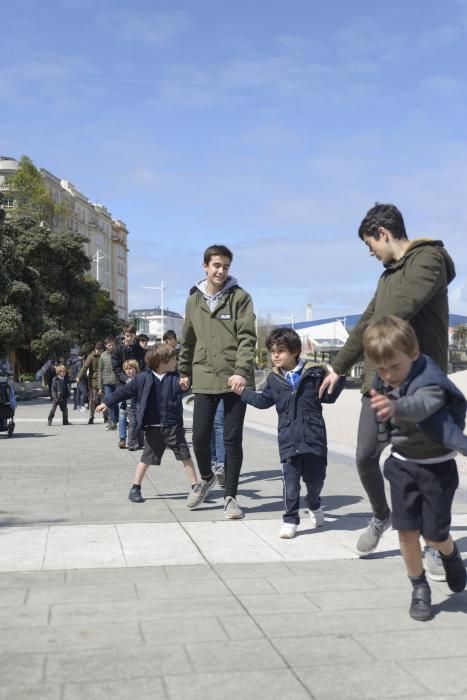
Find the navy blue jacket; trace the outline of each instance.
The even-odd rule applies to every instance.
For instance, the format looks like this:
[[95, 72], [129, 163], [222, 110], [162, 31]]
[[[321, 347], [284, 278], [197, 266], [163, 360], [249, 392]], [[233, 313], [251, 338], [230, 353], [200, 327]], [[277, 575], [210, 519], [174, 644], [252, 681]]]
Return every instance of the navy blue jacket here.
[[[465, 427], [466, 409], [466, 400], [463, 394], [449, 379], [444, 372], [429, 356], [422, 354], [413, 363], [409, 374], [399, 391], [400, 397], [410, 397], [418, 390], [431, 385], [439, 386], [444, 390], [446, 398], [446, 404], [439, 410], [420, 421], [410, 432], [408, 436], [409, 448], [412, 448], [409, 457], [416, 459], [417, 455], [421, 458], [436, 456], [432, 447], [434, 443], [448, 450], [455, 450], [465, 455], [467, 454], [467, 437], [462, 433]], [[398, 438], [395, 430], [398, 426], [398, 418], [393, 418], [390, 423], [391, 442], [396, 451], [399, 451]], [[375, 381], [375, 387], [379, 392], [388, 393], [378, 376]], [[404, 425], [399, 426], [402, 442], [404, 435]]]
[[298, 384], [295, 388], [283, 377], [279, 370], [275, 369], [268, 375], [264, 389], [260, 391], [245, 389], [241, 396], [243, 401], [261, 409], [269, 408], [275, 404], [278, 415], [278, 441], [280, 457], [282, 462], [301, 454], [311, 453], [326, 458], [327, 454], [327, 441], [325, 424], [322, 415], [322, 402], [333, 404], [340, 394], [345, 385], [345, 377], [340, 378], [336, 387], [331, 395], [326, 392], [321, 400], [319, 396], [319, 388], [326, 374], [323, 367], [307, 360], [304, 365]]
[[[180, 375], [176, 372], [168, 372], [160, 382], [150, 369], [146, 369], [129, 382], [118, 387], [105, 401], [106, 406], [112, 406], [123, 400], [136, 399], [136, 421], [139, 429], [144, 429], [148, 424], [148, 413], [150, 409], [154, 415], [154, 410], [161, 419], [157, 421], [162, 426], [183, 425], [183, 408], [182, 399], [183, 393], [179, 385]], [[152, 395], [155, 399], [156, 405], [148, 406], [151, 397], [151, 390], [154, 386], [155, 391]]]

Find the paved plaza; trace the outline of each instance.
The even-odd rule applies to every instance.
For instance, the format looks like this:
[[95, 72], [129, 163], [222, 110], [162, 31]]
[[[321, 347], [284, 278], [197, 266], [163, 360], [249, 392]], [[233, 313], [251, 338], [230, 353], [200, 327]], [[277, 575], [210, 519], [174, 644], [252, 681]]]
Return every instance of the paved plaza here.
[[[86, 416], [70, 410], [71, 427], [61, 427], [58, 415], [50, 428], [46, 423], [49, 402], [44, 399], [19, 404], [15, 435], [10, 440], [0, 433], [0, 700], [216, 700], [226, 697], [245, 700], [348, 700], [397, 698], [466, 700], [467, 694], [467, 593], [451, 595], [445, 583], [432, 583], [436, 617], [428, 623], [414, 622], [408, 615], [410, 589], [399, 554], [395, 532], [385, 534], [378, 551], [366, 560], [357, 559], [353, 546], [369, 515], [369, 506], [357, 477], [352, 456], [357, 394], [348, 390], [334, 409], [328, 476], [323, 497], [326, 520], [324, 530], [314, 531], [304, 510], [298, 537], [287, 542], [278, 537], [281, 515], [281, 481], [274, 427], [274, 412], [248, 410], [239, 501], [247, 516], [241, 521], [224, 521], [221, 489], [215, 489], [202, 507], [192, 512], [185, 507], [187, 489], [182, 468], [168, 452], [161, 467], [152, 467], [143, 485], [144, 504], [132, 504], [126, 499], [139, 453], [118, 450], [116, 433], [104, 431], [101, 417], [90, 427]], [[467, 552], [467, 475], [462, 465], [461, 482], [454, 508], [453, 531], [462, 551]], [[186, 424], [190, 425], [191, 412], [186, 408]]]

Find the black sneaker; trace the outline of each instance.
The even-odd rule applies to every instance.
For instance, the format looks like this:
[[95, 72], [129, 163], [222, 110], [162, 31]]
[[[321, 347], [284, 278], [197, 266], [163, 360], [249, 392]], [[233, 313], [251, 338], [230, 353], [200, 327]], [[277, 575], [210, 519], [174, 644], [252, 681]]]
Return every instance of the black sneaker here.
[[141, 491], [141, 487], [139, 486], [132, 486], [130, 490], [129, 495], [128, 497], [130, 501], [137, 503], [141, 503], [145, 500], [142, 496]]
[[431, 603], [431, 590], [427, 584], [421, 584], [413, 587], [411, 606], [409, 610], [410, 615], [414, 620], [421, 621], [426, 621], [432, 619], [433, 613]]
[[92, 424], [94, 423], [94, 419], [93, 418], [89, 418], [88, 423], [88, 424]]
[[49, 427], [50, 426], [52, 425], [52, 419], [49, 418], [47, 422]]
[[465, 567], [458, 549], [456, 543], [454, 543], [454, 552], [448, 557], [447, 557], [441, 553], [441, 559], [446, 575], [446, 581], [451, 591], [456, 593], [461, 592], [465, 589], [467, 581], [467, 575]]

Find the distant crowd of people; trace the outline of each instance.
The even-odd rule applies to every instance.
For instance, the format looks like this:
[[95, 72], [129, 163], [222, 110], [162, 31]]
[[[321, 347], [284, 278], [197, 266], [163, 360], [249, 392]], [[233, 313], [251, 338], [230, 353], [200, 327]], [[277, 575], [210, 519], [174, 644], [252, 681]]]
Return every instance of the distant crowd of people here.
[[[131, 502], [144, 503], [141, 484], [150, 465], [159, 465], [167, 447], [182, 462], [189, 484], [187, 507], [198, 508], [218, 482], [224, 489], [223, 509], [226, 519], [235, 520], [245, 517], [237, 495], [243, 459], [243, 426], [247, 404], [263, 409], [275, 406], [278, 414], [278, 446], [282, 468], [284, 510], [279, 537], [293, 539], [300, 522], [300, 485], [305, 484], [307, 512], [313, 527], [324, 527], [326, 518], [321, 499], [327, 468], [327, 439], [321, 404], [336, 402], [345, 384], [345, 374], [361, 356], [366, 357], [356, 459], [359, 477], [374, 511], [367, 528], [360, 534], [355, 548], [361, 557], [372, 553], [391, 524], [398, 530], [401, 552], [412, 587], [409, 615], [418, 621], [432, 618], [431, 593], [426, 576], [445, 579], [452, 592], [464, 590], [467, 575], [458, 549], [450, 534], [451, 508], [458, 481], [455, 453], [467, 454], [467, 439], [464, 433], [467, 400], [447, 377], [448, 319], [447, 285], [455, 276], [454, 265], [442, 242], [424, 238], [409, 241], [401, 213], [394, 205], [378, 204], [367, 213], [360, 226], [359, 237], [384, 267], [374, 296], [331, 366], [303, 359], [301, 339], [293, 328], [275, 328], [265, 342], [274, 367], [261, 391], [255, 389], [256, 332], [252, 298], [230, 273], [233, 254], [225, 245], [210, 245], [203, 254], [204, 277], [192, 287], [186, 304], [184, 328], [180, 347], [175, 336], [148, 348], [148, 337], [136, 335], [134, 327], [126, 326], [120, 343], [108, 337], [87, 357], [80, 357], [69, 373], [75, 382], [74, 408], [81, 411], [87, 398], [91, 425], [96, 411], [108, 416], [107, 430], [118, 430], [120, 448], [143, 449], [129, 494]], [[58, 405], [62, 411], [64, 425], [69, 425], [67, 410], [67, 368], [60, 364], [51, 383], [52, 409], [49, 416], [49, 425]], [[194, 395], [192, 438], [196, 467], [185, 436], [182, 398], [190, 389]], [[379, 460], [381, 450], [389, 443], [392, 451], [383, 468], [390, 485], [391, 508], [387, 502]]]

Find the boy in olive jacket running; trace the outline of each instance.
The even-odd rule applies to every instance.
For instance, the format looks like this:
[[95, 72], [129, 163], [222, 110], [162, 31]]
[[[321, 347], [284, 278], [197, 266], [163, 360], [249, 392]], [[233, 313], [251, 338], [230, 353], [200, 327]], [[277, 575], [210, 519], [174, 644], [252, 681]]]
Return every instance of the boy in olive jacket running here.
[[225, 484], [224, 513], [226, 518], [232, 519], [243, 518], [243, 513], [236, 501], [239, 477], [243, 459], [242, 442], [243, 425], [246, 407], [238, 395], [245, 387], [254, 388], [254, 369], [256, 340], [255, 319], [251, 296], [228, 274], [234, 254], [224, 245], [212, 245], [205, 251], [203, 267], [206, 275], [191, 291], [186, 305], [185, 320], [178, 368], [181, 376], [180, 385], [183, 390], [187, 390], [191, 383], [194, 396], [193, 435], [193, 446], [201, 476], [197, 491], [199, 506], [216, 482], [216, 478], [211, 469], [211, 438], [215, 413], [220, 399], [224, 400]]
[[[332, 363], [333, 372], [325, 378], [321, 386], [321, 396], [327, 390], [331, 393], [340, 375], [344, 375], [363, 355], [363, 334], [370, 322], [379, 321], [383, 316], [393, 315], [409, 322], [416, 334], [421, 352], [427, 354], [446, 372], [448, 353], [448, 306], [447, 287], [455, 276], [454, 264], [441, 241], [424, 238], [408, 240], [403, 218], [400, 212], [393, 204], [376, 204], [366, 215], [359, 228], [359, 236], [368, 248], [371, 256], [376, 257], [385, 267], [374, 296], [344, 345]], [[374, 365], [366, 357], [362, 390], [362, 402], [358, 430], [356, 459], [359, 477], [371, 503], [373, 515], [368, 527], [360, 536], [356, 548], [361, 556], [369, 554], [376, 548], [383, 533], [391, 525], [391, 514], [385, 495], [383, 478], [379, 465], [379, 454], [382, 448], [378, 444], [377, 425], [371, 405], [370, 393], [376, 372]], [[433, 561], [433, 575], [444, 575], [439, 562]]]

